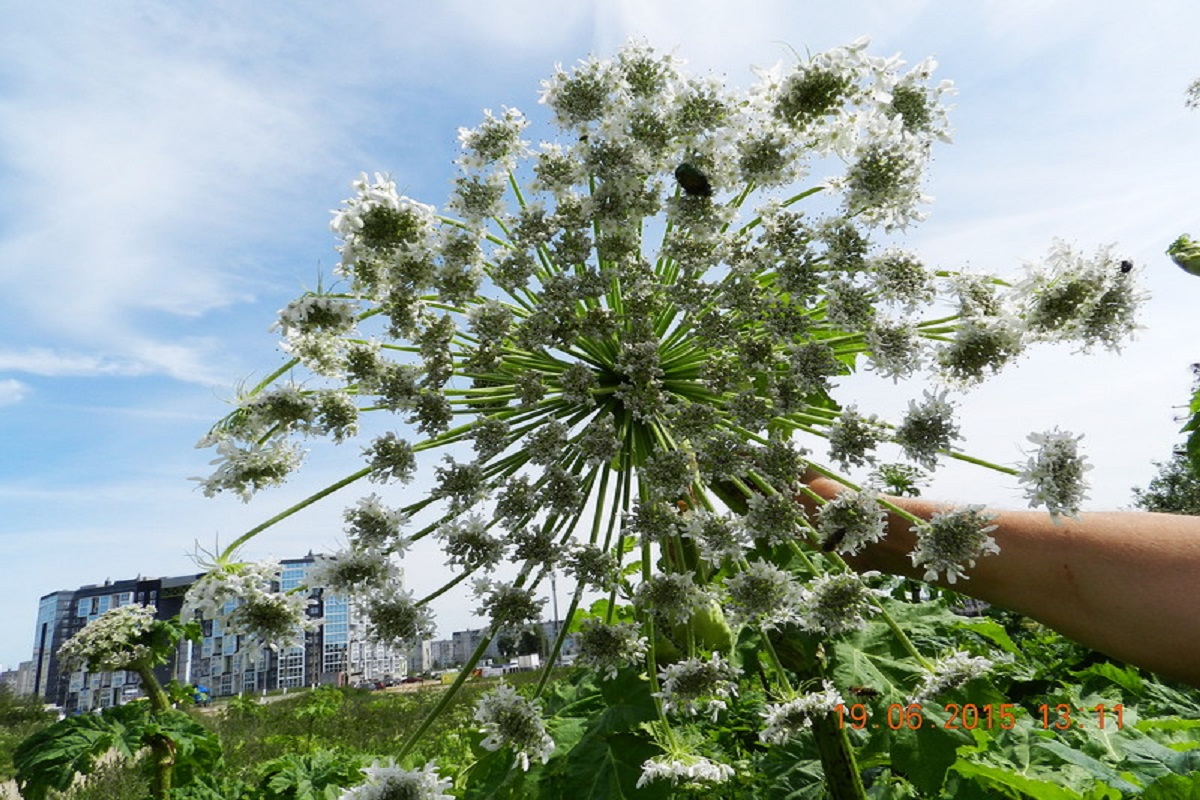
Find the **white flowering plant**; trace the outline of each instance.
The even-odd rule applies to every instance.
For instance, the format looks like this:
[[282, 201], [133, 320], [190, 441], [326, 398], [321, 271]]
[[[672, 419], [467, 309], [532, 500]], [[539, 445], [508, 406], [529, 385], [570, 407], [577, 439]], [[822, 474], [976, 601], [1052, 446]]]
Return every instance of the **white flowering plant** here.
[[[949, 82], [934, 80], [935, 63], [877, 57], [863, 40], [760, 73], [751, 89], [739, 93], [640, 43], [554, 73], [540, 94], [552, 130], [534, 140], [529, 117], [510, 107], [461, 132], [453, 194], [441, 209], [401, 195], [392, 177], [362, 175], [332, 221], [339, 255], [336, 286], [307, 294], [281, 310], [278, 326], [291, 359], [243, 394], [201, 444], [217, 448], [216, 470], [200, 486], [248, 498], [298, 467], [301, 438], [366, 439], [361, 468], [238, 538], [222, 556], [232, 563], [248, 538], [359, 482], [380, 487], [345, 511], [349, 551], [336, 557], [338, 584], [389, 616], [379, 627], [396, 643], [431, 635], [427, 603], [471, 578], [491, 635], [540, 619], [546, 579], [560, 569], [576, 584], [550, 664], [573, 629], [605, 702], [617, 703], [616, 684], [636, 693], [638, 711], [577, 725], [541, 728], [537, 703], [505, 688], [480, 703], [481, 759], [515, 758], [526, 781], [539, 781], [544, 762], [566, 758], [569, 771], [600, 747], [624, 747], [611, 780], [629, 789], [722, 783], [734, 776], [729, 745], [694, 734], [766, 695], [768, 726], [742, 744], [760, 761], [765, 748], [808, 734], [834, 796], [863, 796], [852, 740], [825, 701], [866, 682], [886, 701], [933, 691], [929, 674], [952, 626], [947, 602], [909, 603], [880, 575], [852, 576], [842, 558], [883, 537], [889, 491], [906, 494], [948, 459], [978, 464], [1025, 483], [1029, 498], [1055, 514], [1076, 514], [1084, 495], [1078, 437], [1058, 430], [1037, 434], [1026, 466], [1002, 466], [964, 453], [953, 398], [1010, 365], [1037, 341], [1116, 349], [1135, 326], [1138, 270], [1107, 246], [1089, 254], [1060, 241], [1018, 281], [930, 265], [901, 245], [904, 232], [927, 214], [923, 178], [936, 144], [948, 141]], [[985, 515], [969, 507], [920, 522], [914, 562], [952, 581], [995, 550]], [[387, 559], [439, 544], [453, 578], [423, 599], [402, 593]], [[896, 421], [865, 413], [838, 383], [863, 369], [913, 397]], [[836, 479], [847, 489], [809, 516], [799, 502], [806, 472]], [[904, 732], [885, 731], [872, 756], [909, 746]], [[446, 697], [458, 691], [488, 646], [484, 638]], [[501, 770], [478, 769], [461, 781], [517, 780]], [[403, 759], [429, 727], [423, 725], [400, 750]], [[870, 467], [877, 483], [857, 481], [853, 470]], [[592, 614], [582, 610], [589, 592], [603, 596]], [[515, 562], [514, 577], [499, 579], [493, 570]]]
[[93, 715], [68, 716], [26, 738], [12, 755], [22, 797], [38, 800], [61, 793], [90, 775], [114, 754], [137, 764], [147, 773], [150, 796], [158, 800], [167, 800], [176, 790], [193, 782], [198, 775], [212, 770], [221, 756], [218, 737], [174, 706], [176, 681], [164, 688], [154, 669], [172, 662], [182, 641], [200, 641], [202, 628], [197, 621], [181, 622], [179, 618], [161, 619], [155, 606], [128, 603], [109, 609], [88, 622], [61, 645], [58, 651], [58, 664], [63, 673], [74, 670], [97, 673], [76, 679], [91, 679], [93, 686], [116, 686], [112, 673], [127, 672], [137, 676], [137, 682], [127, 681], [125, 686], [138, 686], [143, 697], [125, 705], [101, 705]]

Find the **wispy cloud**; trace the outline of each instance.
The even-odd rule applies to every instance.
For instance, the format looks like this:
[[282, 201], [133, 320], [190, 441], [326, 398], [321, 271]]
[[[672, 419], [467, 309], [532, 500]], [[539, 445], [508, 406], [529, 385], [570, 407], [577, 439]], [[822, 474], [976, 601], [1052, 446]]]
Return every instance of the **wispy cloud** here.
[[30, 391], [30, 387], [26, 384], [18, 380], [12, 379], [4, 379], [0, 381], [0, 407], [10, 405], [14, 405], [23, 401], [28, 395]]

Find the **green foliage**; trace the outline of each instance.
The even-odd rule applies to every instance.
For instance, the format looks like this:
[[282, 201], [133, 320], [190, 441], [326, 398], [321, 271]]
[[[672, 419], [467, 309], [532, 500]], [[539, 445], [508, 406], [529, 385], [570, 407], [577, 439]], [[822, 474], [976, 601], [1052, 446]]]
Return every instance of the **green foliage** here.
[[[1168, 462], [1155, 462], [1158, 472], [1145, 489], [1133, 488], [1134, 503], [1137, 507], [1149, 511], [1196, 515], [1200, 515], [1200, 470], [1189, 453], [1176, 452]], [[1192, 435], [1200, 448], [1200, 424], [1196, 424], [1200, 419], [1198, 415], [1191, 424], [1195, 431]]]
[[55, 718], [54, 714], [45, 710], [41, 699], [33, 696], [18, 696], [7, 684], [0, 684], [0, 782], [11, 779], [16, 775], [12, 765], [13, 753], [18, 744], [38, 730], [52, 723]]
[[35, 733], [21, 744], [14, 755], [17, 779], [27, 800], [44, 800], [51, 789], [62, 791], [70, 787], [78, 775], [87, 776], [94, 772], [101, 759], [111, 753], [120, 760], [134, 761], [142, 749], [156, 739], [165, 738], [173, 744], [176, 764], [175, 776], [180, 785], [186, 785], [201, 773], [212, 769], [221, 756], [218, 742], [207, 729], [182, 712], [152, 712], [147, 703], [137, 702], [104, 710], [99, 714], [66, 718]]
[[1200, 474], [1200, 364], [1194, 364], [1192, 368], [1198, 379], [1194, 389], [1188, 408], [1189, 417], [1182, 431], [1189, 434], [1185, 446], [1185, 451], [1191, 465], [1194, 474]]
[[288, 754], [262, 764], [258, 769], [259, 779], [258, 784], [261, 800], [320, 800], [325, 797], [328, 788], [349, 786], [361, 781], [362, 777], [360, 770], [364, 763], [363, 757], [336, 751], [321, 750], [308, 754]]

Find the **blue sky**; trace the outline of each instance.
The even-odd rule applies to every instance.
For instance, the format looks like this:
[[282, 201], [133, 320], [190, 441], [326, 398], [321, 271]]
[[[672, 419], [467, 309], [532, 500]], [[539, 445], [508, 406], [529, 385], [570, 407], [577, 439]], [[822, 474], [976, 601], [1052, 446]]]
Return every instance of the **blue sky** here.
[[[1183, 108], [1184, 89], [1200, 72], [1200, 5], [1180, 2], [1121, 4], [1048, 0], [867, 2], [841, 5], [790, 0], [430, 3], [242, 3], [64, 2], [9, 9], [0, 38], [0, 579], [6, 595], [0, 620], [0, 665], [29, 658], [39, 595], [109, 578], [188, 573], [193, 542], [225, 541], [341, 474], [358, 451], [354, 444], [314, 460], [295, 482], [244, 505], [234, 497], [204, 498], [187, 478], [207, 473], [210, 454], [193, 448], [240, 382], [277, 366], [273, 314], [337, 263], [327, 221], [359, 171], [392, 173], [404, 193], [437, 205], [448, 195], [458, 126], [477, 124], [483, 109], [508, 105], [534, 111], [539, 79], [591, 52], [607, 54], [635, 35], [739, 86], [751, 82], [751, 68], [871, 35], [873, 53], [938, 58], [939, 75], [956, 81], [955, 142], [936, 155], [929, 190], [938, 200], [908, 241], [931, 262], [1014, 274], [1058, 235], [1089, 248], [1114, 241], [1141, 266], [1151, 295], [1138, 339], [1119, 356], [1037, 349], [1019, 367], [959, 400], [970, 451], [1007, 463], [1019, 462], [1025, 434], [1058, 425], [1080, 434], [1094, 466], [1091, 508], [1121, 508], [1171, 450], [1200, 342], [1200, 281], [1175, 268], [1161, 253], [1179, 232], [1200, 233], [1200, 113]], [[263, 536], [249, 554], [285, 557], [337, 546], [345, 497]], [[939, 478], [932, 495], [963, 501], [1019, 505], [1020, 493], [999, 479], [956, 471]], [[879, 413], [902, 406], [910, 396], [863, 384], [861, 406]], [[406, 566], [417, 593], [433, 588], [446, 569], [426, 556]], [[439, 607], [443, 633], [472, 623], [467, 600]]]

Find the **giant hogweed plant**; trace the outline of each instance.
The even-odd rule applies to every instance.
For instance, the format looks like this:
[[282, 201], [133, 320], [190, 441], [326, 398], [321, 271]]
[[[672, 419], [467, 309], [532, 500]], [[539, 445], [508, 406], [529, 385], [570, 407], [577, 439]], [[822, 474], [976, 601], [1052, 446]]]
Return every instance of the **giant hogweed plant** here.
[[[491, 635], [540, 618], [539, 589], [553, 569], [568, 573], [577, 585], [565, 617], [578, 640], [578, 664], [593, 670], [605, 700], [634, 706], [606, 764], [615, 785], [652, 794], [734, 781], [736, 753], [711, 734], [749, 693], [761, 698], [751, 750], [806, 746], [835, 796], [863, 796], [857, 752], [879, 764], [890, 730], [850, 730], [836, 709], [853, 690], [902, 704], [939, 697], [989, 669], [988, 653], [952, 648], [947, 611], [902, 600], [890, 578], [852, 573], [842, 557], [883, 536], [885, 511], [904, 514], [887, 500], [948, 459], [965, 460], [1025, 484], [1031, 504], [1073, 515], [1086, 495], [1077, 436], [1058, 430], [1034, 432], [1027, 464], [1007, 467], [963, 452], [952, 396], [997, 373], [1037, 341], [1115, 348], [1132, 329], [1139, 298], [1133, 265], [1103, 248], [1087, 255], [1060, 241], [1018, 281], [930, 266], [898, 242], [924, 215], [923, 176], [937, 142], [948, 141], [947, 82], [933, 81], [934, 63], [875, 57], [859, 42], [767, 71], [743, 94], [684, 71], [679, 61], [637, 44], [553, 74], [541, 92], [554, 131], [534, 142], [525, 115], [509, 107], [458, 133], [462, 148], [452, 194], [442, 210], [399, 194], [391, 177], [363, 175], [332, 221], [340, 255], [336, 285], [306, 294], [283, 309], [277, 324], [291, 359], [245, 393], [203, 442], [219, 454], [203, 491], [251, 496], [297, 469], [305, 436], [350, 442], [367, 412], [392, 421], [362, 447], [363, 467], [244, 534], [214, 559], [193, 603], [267, 643], [298, 629], [304, 603], [262, 590], [267, 571], [238, 561], [242, 544], [304, 508], [361, 484], [363, 495], [345, 509], [348, 549], [327, 559], [312, 582], [358, 597], [375, 638], [398, 643], [431, 636], [430, 600], [469, 582]], [[530, 698], [502, 685], [477, 706], [481, 746], [531, 774], [599, 738], [546, 720], [545, 677]], [[985, 512], [965, 506], [919, 521], [914, 563], [952, 582], [996, 549]], [[398, 586], [395, 559], [431, 540], [442, 546], [453, 578], [428, 597], [416, 598]], [[872, 371], [912, 398], [902, 418], [888, 421], [860, 410], [838, 383], [855, 370]], [[370, 779], [442, 787], [428, 772], [381, 766]], [[806, 495], [805, 474], [831, 477], [847, 487], [834, 501]], [[427, 726], [420, 726], [395, 757], [412, 762]], [[449, 699], [482, 656], [486, 639], [466, 661]], [[512, 580], [498, 580], [492, 570], [503, 562], [519, 565]], [[584, 612], [588, 591], [606, 597]], [[478, 767], [479, 781], [505, 773]]]

